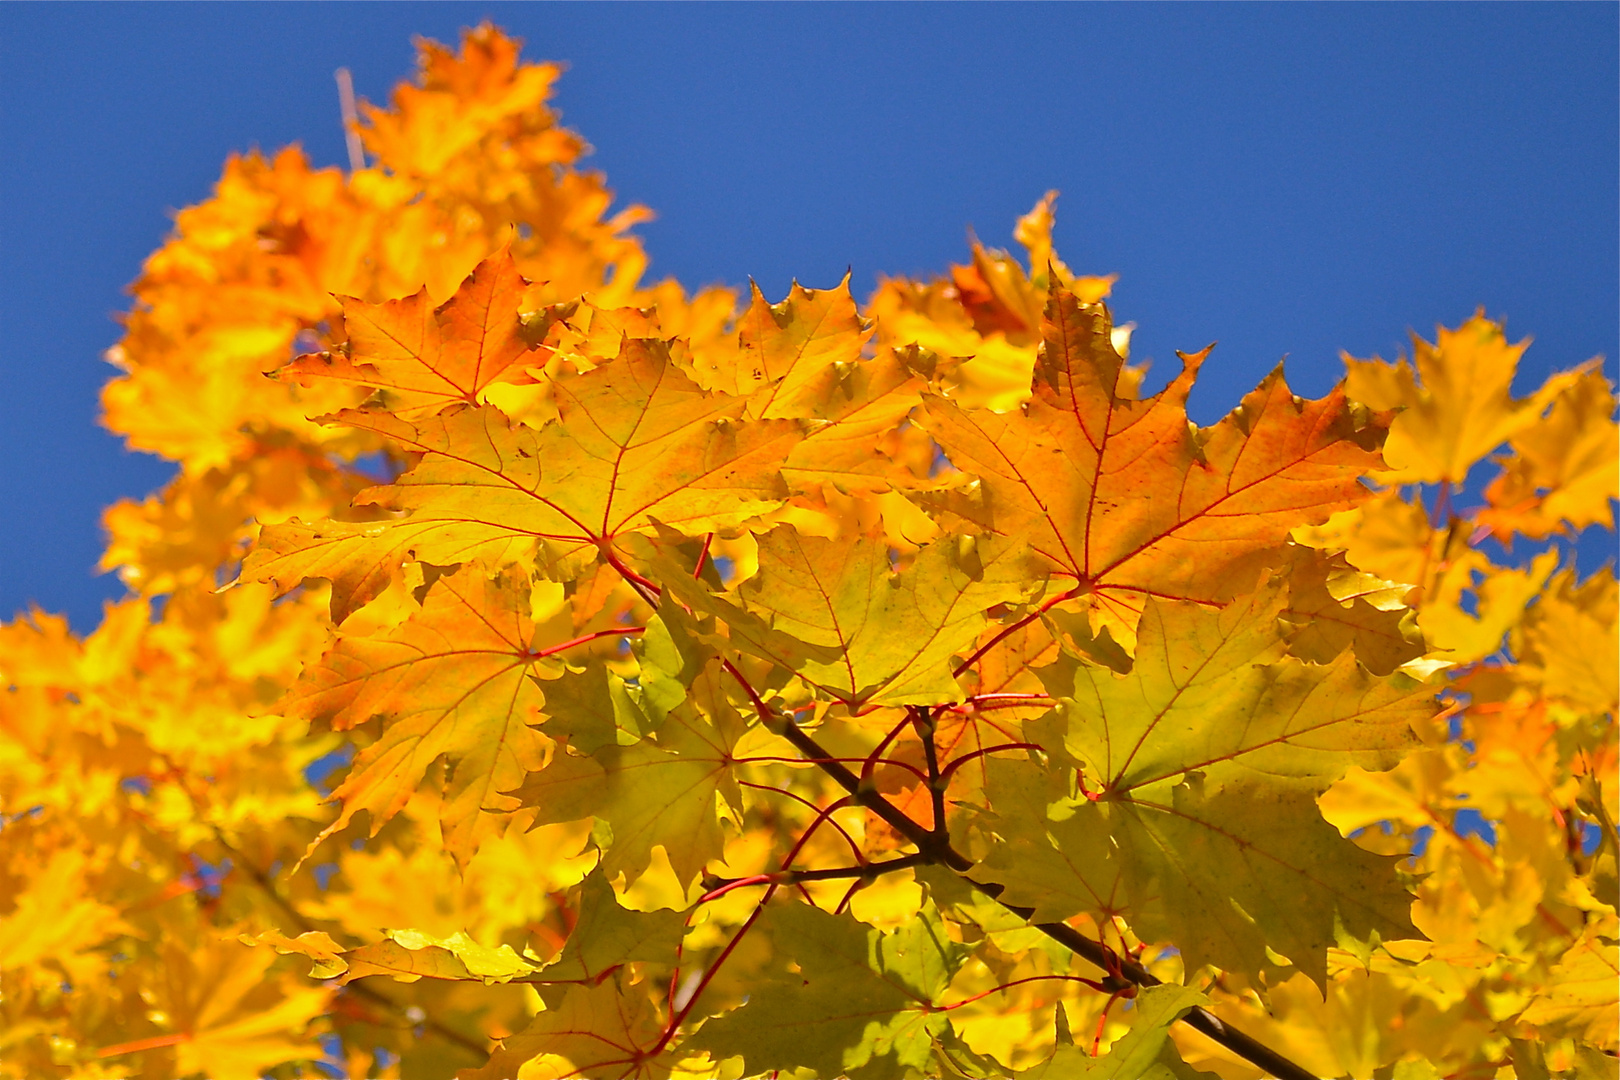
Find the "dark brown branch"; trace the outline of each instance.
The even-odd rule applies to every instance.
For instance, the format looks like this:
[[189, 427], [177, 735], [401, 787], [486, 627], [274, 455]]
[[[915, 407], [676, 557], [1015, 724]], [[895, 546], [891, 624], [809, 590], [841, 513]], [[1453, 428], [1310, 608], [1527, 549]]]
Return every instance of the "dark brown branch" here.
[[952, 849], [945, 834], [936, 835], [918, 824], [881, 794], [862, 785], [858, 777], [829, 754], [815, 739], [796, 725], [789, 716], [785, 724], [773, 723], [774, 728], [808, 758], [816, 759], [818, 767], [848, 791], [856, 803], [874, 813], [917, 847], [919, 852], [928, 856], [928, 861], [946, 865], [960, 872], [971, 868], [972, 863]]
[[[1264, 1070], [1277, 1080], [1316, 1080], [1314, 1075], [1257, 1040], [1229, 1025], [1202, 1007], [1194, 1007], [1181, 1017], [1182, 1022], [1204, 1034], [1227, 1049]], [[1125, 979], [1143, 988], [1161, 985], [1162, 981], [1136, 962], [1064, 923], [1031, 923], [1034, 927], [1104, 971], [1116, 972]], [[998, 898], [1004, 887], [996, 883], [985, 884], [966, 878], [969, 884], [982, 893], [995, 899], [1007, 910], [1028, 921], [1033, 919], [1035, 909], [1007, 903]]]
[[[999, 901], [1001, 885], [978, 883], [965, 875], [975, 864], [949, 845], [948, 834], [936, 835], [915, 822], [877, 792], [862, 791], [858, 778], [836, 761], [817, 765], [851, 794], [859, 804], [872, 811], [912, 842], [926, 861], [948, 866], [984, 894], [996, 898], [1003, 907], [1027, 921], [1033, 919], [1034, 909]], [[1279, 1080], [1316, 1080], [1314, 1075], [1248, 1035], [1225, 1023], [1206, 1009], [1195, 1007], [1181, 1018], [1186, 1024]], [[1140, 987], [1160, 986], [1161, 981], [1144, 968], [1064, 923], [1032, 923], [1038, 930], [1105, 971], [1118, 971], [1121, 976]], [[765, 718], [807, 757], [826, 760], [831, 756], [810, 736], [788, 718], [786, 726], [774, 722], [767, 704], [755, 697], [755, 706], [766, 710]]]
[[948, 841], [945, 800], [947, 780], [940, 768], [935, 740], [937, 714], [933, 709], [912, 707], [912, 714], [924, 752], [933, 817], [931, 833]]

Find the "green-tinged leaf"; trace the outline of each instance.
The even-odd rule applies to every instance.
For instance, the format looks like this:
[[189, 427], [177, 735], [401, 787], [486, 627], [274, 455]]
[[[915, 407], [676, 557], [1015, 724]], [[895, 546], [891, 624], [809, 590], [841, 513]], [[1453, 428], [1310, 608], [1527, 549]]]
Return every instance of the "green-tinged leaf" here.
[[931, 906], [915, 920], [888, 934], [800, 903], [778, 903], [769, 907], [751, 932], [769, 937], [775, 962], [796, 966], [752, 993], [741, 1007], [707, 1021], [687, 1045], [709, 1051], [716, 1058], [743, 1056], [747, 1076], [775, 1069], [811, 1068], [823, 1077], [849, 1076], [861, 1080], [898, 1080], [912, 1070], [930, 1072], [936, 1043], [948, 1030], [947, 1014], [933, 1010], [965, 956], [963, 948], [950, 940]]
[[671, 1055], [650, 1053], [660, 1038], [661, 1024], [657, 1005], [650, 996], [648, 983], [626, 986], [610, 978], [597, 985], [569, 987], [556, 1007], [539, 1012], [522, 1032], [506, 1037], [483, 1067], [457, 1073], [458, 1080], [571, 1080], [618, 1080], [669, 1077], [675, 1059]]
[[1190, 604], [1149, 602], [1144, 612], [1134, 667], [1126, 675], [1069, 655], [1043, 672], [1049, 692], [1058, 699], [1065, 750], [1079, 762], [1090, 790], [1123, 793], [1198, 769], [1212, 780], [1257, 774], [1279, 784], [1299, 783], [1321, 791], [1353, 764], [1374, 770], [1392, 767], [1416, 742], [1410, 728], [1436, 712], [1432, 691], [1404, 676], [1376, 679], [1345, 652], [1327, 664], [1307, 664], [1287, 656], [1278, 618], [1288, 609], [1283, 581], [1273, 578], [1256, 592], [1217, 611]]
[[1193, 987], [1165, 985], [1142, 989], [1131, 1002], [1131, 1030], [1113, 1042], [1106, 1054], [1093, 1058], [1077, 1045], [1060, 1043], [1049, 1060], [1017, 1073], [1018, 1080], [1204, 1080], [1216, 1075], [1187, 1067], [1167, 1037], [1169, 1027], [1192, 1007], [1209, 1005], [1208, 997]]
[[541, 728], [548, 737], [564, 741], [577, 752], [588, 755], [606, 746], [633, 744], [651, 728], [626, 681], [599, 664], [590, 664], [581, 672], [569, 671], [545, 686], [545, 715]]
[[649, 620], [646, 631], [631, 645], [640, 665], [637, 696], [643, 711], [653, 726], [661, 724], [668, 713], [686, 698], [687, 690], [712, 656], [714, 651], [698, 641], [692, 617], [666, 594], [661, 597], [658, 614]]
[[[1432, 693], [1404, 676], [1376, 679], [1346, 651], [1329, 664], [1308, 664], [1287, 656], [1278, 617], [1286, 608], [1287, 594], [1275, 578], [1250, 597], [1213, 612], [1197, 605], [1149, 603], [1144, 612], [1134, 667], [1125, 675], [1070, 655], [1044, 671], [1050, 693], [1062, 700], [1052, 716], [1027, 725], [1029, 733], [1078, 765], [1089, 798], [1041, 814], [1001, 812], [994, 827], [1004, 842], [987, 857], [982, 874], [1006, 885], [1010, 902], [1034, 906], [1039, 920], [1063, 919], [1082, 911], [1124, 914], [1143, 939], [1173, 941], [1193, 968], [1208, 962], [1250, 973], [1266, 967], [1268, 946], [1323, 982], [1326, 952], [1341, 931], [1362, 938], [1375, 931], [1385, 939], [1416, 934], [1407, 913], [1411, 898], [1394, 874], [1395, 857], [1365, 853], [1321, 819], [1314, 798], [1351, 766], [1390, 768], [1415, 742], [1410, 726], [1434, 714]], [[1034, 768], [1000, 762], [1000, 771]], [[1001, 789], [1021, 785], [1004, 778]]]
[[1574, 1050], [1576, 1080], [1614, 1080], [1620, 1073], [1620, 1060], [1613, 1049], [1604, 1050], [1595, 1045], [1577, 1044]]
[[714, 594], [690, 580], [667, 574], [672, 591], [685, 602], [725, 622], [732, 643], [792, 671], [836, 699], [850, 705], [952, 702], [962, 697], [952, 674], [952, 656], [975, 641], [989, 621], [985, 612], [996, 605], [1029, 598], [1041, 581], [1020, 544], [964, 537], [922, 548], [910, 567], [896, 572], [882, 539], [861, 535], [826, 540], [780, 526], [759, 539], [759, 571], [731, 595]]
[[1326, 954], [1344, 932], [1361, 939], [1375, 932], [1385, 939], [1419, 936], [1408, 916], [1412, 897], [1398, 881], [1394, 866], [1403, 857], [1374, 855], [1355, 845], [1322, 819], [1311, 791], [1294, 784], [1273, 784], [1258, 776], [1236, 777], [1219, 786], [1193, 773], [1184, 782], [1163, 781], [1096, 802], [1083, 801], [1061, 820], [1003, 819], [998, 825], [1002, 839], [972, 876], [1004, 885], [1003, 900], [1035, 909], [1035, 921], [1058, 921], [1084, 911], [1123, 915], [1142, 940], [1172, 942], [1180, 948], [1190, 971], [1208, 963], [1245, 973], [1270, 969], [1267, 949], [1286, 957], [1320, 984], [1326, 979]]
[[542, 979], [554, 981], [572, 980], [595, 981], [612, 969], [628, 962], [649, 961], [673, 966], [685, 927], [686, 915], [671, 910], [636, 911], [621, 907], [606, 875], [599, 869], [587, 876], [582, 884], [576, 907], [580, 916], [560, 954], [543, 968]]
[[1051, 793], [1051, 772], [1037, 763], [995, 758], [986, 765], [986, 793], [996, 813], [977, 823], [994, 844], [981, 864], [969, 875], [976, 881], [1002, 883], [1002, 901], [1034, 908], [1033, 922], [1056, 922], [1083, 912], [1127, 914], [1129, 908], [1120, 856], [1108, 826], [1111, 820], [1091, 811], [1076, 818], [1074, 805]]
[[1309, 548], [1297, 548], [1288, 570], [1289, 603], [1280, 616], [1290, 633], [1287, 646], [1294, 656], [1316, 663], [1330, 663], [1348, 649], [1353, 649], [1356, 659], [1376, 675], [1387, 675], [1427, 651], [1414, 611], [1403, 603], [1410, 587], [1386, 581], [1351, 567], [1342, 554], [1326, 555]]
[[730, 770], [730, 750], [736, 738], [727, 736], [694, 706], [686, 705], [672, 713], [654, 736], [628, 745], [603, 745], [590, 755], [576, 755], [560, 749], [544, 769], [530, 773], [524, 783], [510, 794], [536, 811], [535, 824], [572, 821], [594, 816], [609, 826], [612, 836], [600, 866], [610, 878], [622, 872], [631, 883], [646, 870], [654, 846], [663, 846], [677, 875], [686, 883], [697, 876], [708, 861], [720, 856], [724, 839], [717, 814], [716, 795], [724, 796], [735, 806], [740, 802]]

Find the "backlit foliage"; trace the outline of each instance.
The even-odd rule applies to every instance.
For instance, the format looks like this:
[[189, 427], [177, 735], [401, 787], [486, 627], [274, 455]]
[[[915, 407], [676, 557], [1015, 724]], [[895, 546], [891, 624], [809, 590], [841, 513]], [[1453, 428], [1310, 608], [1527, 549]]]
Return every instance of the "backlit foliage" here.
[[1112, 278], [1076, 276], [1052, 252], [1050, 195], [1017, 225], [1028, 262], [981, 248], [939, 281], [886, 281], [863, 310], [843, 286], [768, 298], [640, 283], [647, 259], [599, 176], [575, 167], [585, 145], [545, 107], [557, 67], [519, 64], [516, 43], [486, 26], [453, 51], [424, 43], [419, 78], [360, 121], [369, 168], [313, 170], [298, 150], [239, 158], [143, 269], [104, 401], [107, 425], [180, 469], [159, 495], [109, 509], [106, 563], [130, 588], [86, 639], [37, 612], [0, 630], [0, 1077], [661, 1076], [1400, 1077], [1616, 1075], [1616, 586], [1611, 567], [1582, 578], [1545, 538], [1612, 523], [1617, 455], [1613, 389], [1594, 362], [1517, 399], [1509, 389], [1523, 349], [1483, 314], [1415, 345], [1411, 361], [1348, 360], [1348, 378], [1320, 401], [1294, 396], [1279, 368], [1213, 427], [1190, 425], [1183, 407], [1207, 350], [1150, 395], [1105, 304]]

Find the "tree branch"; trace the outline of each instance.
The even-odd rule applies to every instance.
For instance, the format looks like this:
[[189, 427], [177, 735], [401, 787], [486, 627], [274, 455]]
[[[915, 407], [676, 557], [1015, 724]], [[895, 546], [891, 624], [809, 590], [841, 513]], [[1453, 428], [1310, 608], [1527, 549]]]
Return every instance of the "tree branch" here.
[[[1105, 971], [1117, 971], [1120, 976], [1142, 988], [1161, 985], [1162, 981], [1136, 962], [1064, 923], [1033, 923], [1035, 909], [1008, 903], [999, 899], [1003, 886], [993, 883], [980, 883], [964, 876], [964, 879], [978, 891], [996, 900], [1002, 907], [1024, 919], [1044, 934]], [[1263, 1069], [1277, 1080], [1318, 1080], [1314, 1075], [1257, 1040], [1226, 1023], [1202, 1007], [1195, 1007], [1181, 1017], [1183, 1022], [1249, 1062]]]
[[911, 712], [923, 749], [927, 771], [927, 784], [930, 794], [933, 819], [931, 833], [948, 841], [945, 799], [947, 784], [946, 775], [941, 772], [935, 741], [937, 713], [934, 709], [911, 707]]
[[[1003, 886], [977, 882], [966, 876], [975, 863], [952, 847], [942, 813], [935, 823], [938, 831], [924, 828], [862, 780], [799, 726], [791, 715], [778, 715], [732, 662], [722, 657], [722, 664], [743, 689], [763, 724], [783, 737], [851, 795], [852, 801], [874, 813], [918, 848], [918, 864], [932, 863], [945, 866], [960, 874], [971, 886], [1104, 971], [1115, 972], [1141, 988], [1160, 985], [1161, 981], [1142, 966], [1063, 923], [1033, 923], [1035, 910], [999, 900]], [[1180, 1020], [1242, 1058], [1268, 1072], [1276, 1080], [1318, 1080], [1311, 1073], [1265, 1045], [1229, 1025], [1201, 1006], [1192, 1008]], [[1000, 640], [1039, 615], [1039, 611], [1005, 629], [955, 670], [961, 673]], [[630, 584], [656, 605], [658, 587], [645, 578], [625, 576]], [[1053, 599], [1040, 608], [1041, 612], [1079, 592], [1078, 588]], [[627, 569], [616, 563], [622, 574]]]
[[[763, 718], [809, 758], [817, 759], [818, 766], [852, 795], [857, 803], [872, 811], [912, 842], [926, 861], [944, 865], [962, 875], [968, 883], [1026, 921], [1032, 921], [1035, 910], [999, 901], [1002, 886], [977, 882], [965, 875], [975, 864], [951, 846], [948, 838], [924, 829], [877, 792], [863, 790], [858, 777], [836, 761], [810, 736], [788, 718], [786, 725], [777, 723], [769, 707], [727, 661], [726, 668], [743, 684]], [[1308, 1071], [1199, 1006], [1182, 1016], [1183, 1022], [1279, 1080], [1317, 1080]], [[1140, 987], [1158, 986], [1162, 982], [1143, 967], [1063, 923], [1031, 923], [1036, 929], [1105, 971], [1118, 970], [1121, 976]]]

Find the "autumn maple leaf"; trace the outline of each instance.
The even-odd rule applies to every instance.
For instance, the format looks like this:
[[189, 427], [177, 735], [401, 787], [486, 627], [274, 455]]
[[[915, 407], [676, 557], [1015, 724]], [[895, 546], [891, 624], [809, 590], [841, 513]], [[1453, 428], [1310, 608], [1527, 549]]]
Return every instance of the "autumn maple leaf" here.
[[483, 390], [493, 383], [524, 378], [522, 361], [540, 362], [519, 318], [521, 303], [528, 282], [518, 273], [508, 244], [480, 264], [450, 299], [435, 307], [424, 287], [411, 296], [374, 305], [352, 297], [340, 297], [347, 340], [342, 351], [303, 355], [280, 371], [282, 376], [306, 383], [321, 379], [352, 383], [383, 392], [382, 404], [400, 417], [432, 413], [455, 401], [478, 404]]
[[1195, 428], [1186, 420], [1185, 401], [1207, 352], [1183, 357], [1184, 369], [1162, 392], [1144, 400], [1131, 396], [1105, 308], [1083, 304], [1057, 286], [1046, 309], [1033, 398], [1024, 409], [1006, 413], [964, 408], [930, 395], [921, 419], [949, 459], [975, 482], [929, 501], [984, 530], [1027, 542], [1074, 597], [1088, 597], [1096, 620], [1128, 639], [1148, 596], [1219, 604], [1239, 593], [1259, 567], [1277, 559], [1292, 529], [1368, 499], [1371, 493], [1360, 478], [1382, 464], [1378, 451], [1388, 422], [1352, 404], [1338, 387], [1320, 401], [1305, 401], [1291, 394], [1278, 369], [1231, 414], [1208, 430]]

